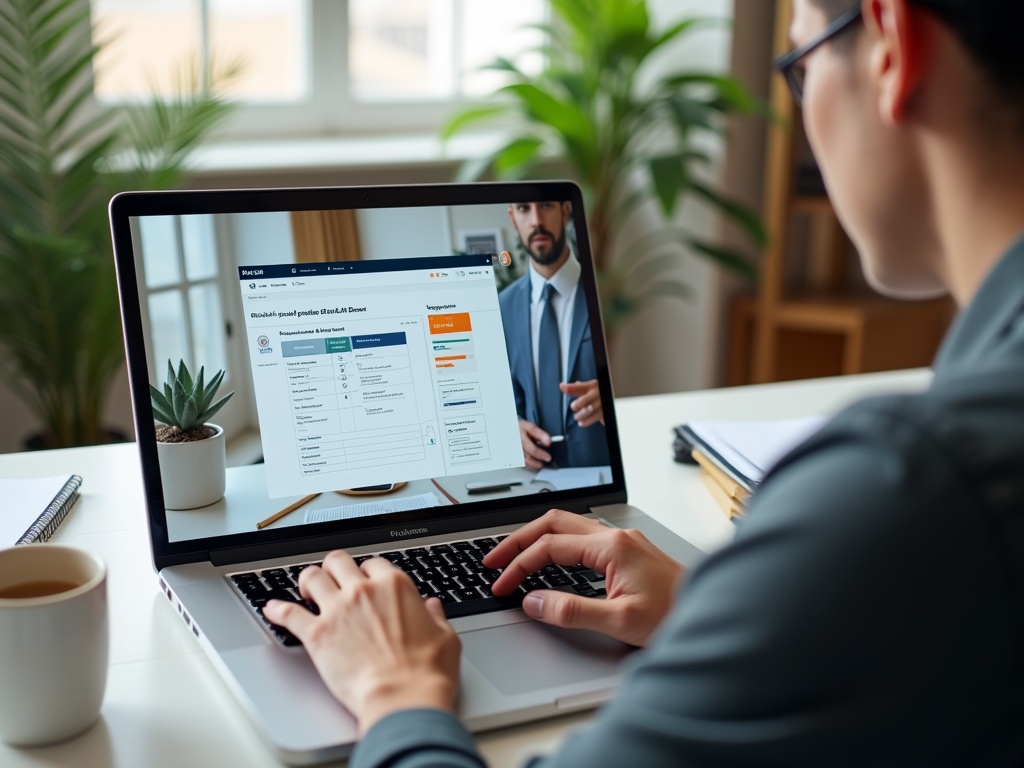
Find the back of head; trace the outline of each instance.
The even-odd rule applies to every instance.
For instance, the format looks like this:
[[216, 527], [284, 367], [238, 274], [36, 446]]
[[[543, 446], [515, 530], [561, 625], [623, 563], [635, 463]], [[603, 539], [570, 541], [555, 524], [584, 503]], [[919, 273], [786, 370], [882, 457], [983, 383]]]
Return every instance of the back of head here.
[[[927, 9], [953, 30], [994, 87], [997, 97], [1007, 105], [1015, 108], [1017, 115], [1024, 125], [1024, 45], [1020, 39], [1024, 29], [1024, 0], [911, 0], [911, 4]], [[862, 0], [813, 0], [815, 4], [824, 9], [830, 18], [835, 18], [859, 4]]]

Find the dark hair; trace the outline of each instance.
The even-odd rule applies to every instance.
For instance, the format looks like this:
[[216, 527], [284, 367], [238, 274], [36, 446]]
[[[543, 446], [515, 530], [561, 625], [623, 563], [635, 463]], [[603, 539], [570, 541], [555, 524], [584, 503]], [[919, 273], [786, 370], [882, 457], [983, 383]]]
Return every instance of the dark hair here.
[[[1019, 38], [1024, 28], [1024, 0], [910, 0], [915, 4], [928, 9], [953, 29], [1002, 97], [1010, 99], [1018, 114], [1024, 113], [1024, 46]], [[835, 18], [859, 4], [861, 0], [812, 0], [831, 17]]]

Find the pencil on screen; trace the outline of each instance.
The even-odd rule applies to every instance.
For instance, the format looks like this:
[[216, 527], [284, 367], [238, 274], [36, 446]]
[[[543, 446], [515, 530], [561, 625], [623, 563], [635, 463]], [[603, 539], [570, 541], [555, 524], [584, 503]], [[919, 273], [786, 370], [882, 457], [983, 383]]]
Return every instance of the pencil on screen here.
[[322, 494], [318, 493], [313, 493], [297, 501], [280, 511], [258, 523], [256, 527], [260, 530], [269, 525], [275, 522], [291, 512]]

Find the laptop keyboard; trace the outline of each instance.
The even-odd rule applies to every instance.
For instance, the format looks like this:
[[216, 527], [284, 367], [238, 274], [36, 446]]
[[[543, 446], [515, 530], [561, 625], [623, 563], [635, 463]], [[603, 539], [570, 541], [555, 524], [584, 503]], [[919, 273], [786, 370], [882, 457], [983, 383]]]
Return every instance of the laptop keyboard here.
[[[535, 589], [556, 589], [573, 592], [588, 597], [605, 597], [604, 576], [582, 565], [567, 566], [549, 565], [523, 582], [511, 596], [494, 597], [490, 588], [502, 570], [485, 568], [482, 558], [506, 536], [498, 536], [402, 550], [395, 550], [355, 557], [357, 564], [376, 556], [384, 558], [409, 575], [423, 598], [436, 597], [441, 601], [448, 619], [520, 607], [524, 595]], [[275, 638], [285, 646], [301, 645], [300, 641], [285, 629], [271, 623], [263, 617], [263, 608], [269, 600], [278, 599], [302, 604], [314, 613], [319, 613], [317, 605], [300, 597], [297, 584], [302, 569], [322, 562], [308, 562], [265, 570], [230, 574], [228, 578]]]

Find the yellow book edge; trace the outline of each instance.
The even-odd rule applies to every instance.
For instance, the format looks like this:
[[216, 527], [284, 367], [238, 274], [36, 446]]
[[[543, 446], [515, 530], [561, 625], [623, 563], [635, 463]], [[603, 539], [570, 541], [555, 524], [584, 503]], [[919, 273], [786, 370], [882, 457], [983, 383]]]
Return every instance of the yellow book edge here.
[[695, 447], [692, 451], [692, 456], [701, 468], [709, 474], [728, 496], [741, 502], [745, 502], [750, 496], [750, 492], [722, 470], [709, 458]]
[[745, 515], [745, 507], [741, 502], [729, 496], [725, 490], [719, 485], [711, 474], [702, 469], [700, 473], [701, 478], [716, 503], [729, 519], [739, 516], [741, 517]]

